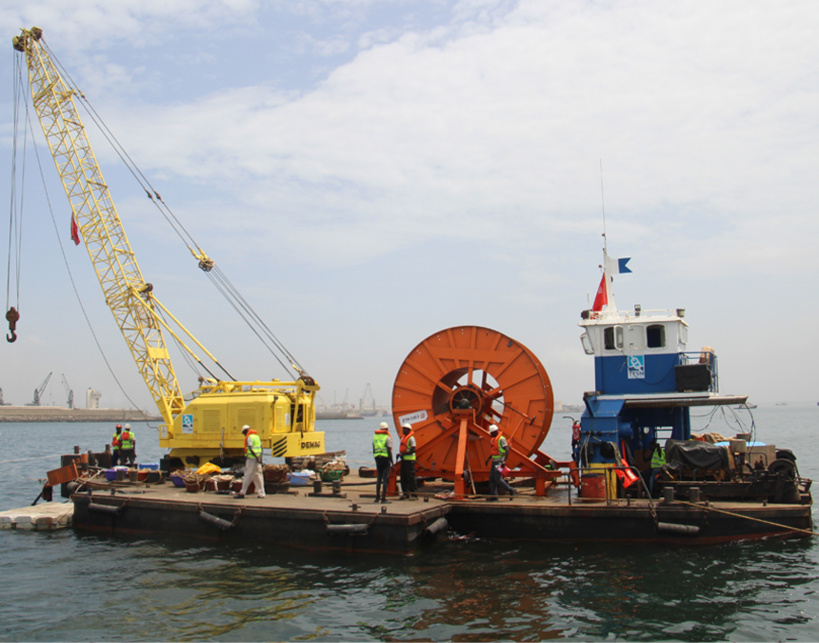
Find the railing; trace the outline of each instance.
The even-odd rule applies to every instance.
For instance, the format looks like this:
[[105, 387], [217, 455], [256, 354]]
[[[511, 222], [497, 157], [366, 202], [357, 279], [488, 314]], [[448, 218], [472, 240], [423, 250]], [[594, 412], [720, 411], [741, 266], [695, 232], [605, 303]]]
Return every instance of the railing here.
[[710, 392], [715, 393], [719, 391], [718, 376], [718, 359], [714, 351], [707, 347], [699, 351], [680, 352], [678, 355], [678, 365], [683, 366], [691, 366], [700, 364], [707, 368], [710, 373], [710, 386], [706, 389]]

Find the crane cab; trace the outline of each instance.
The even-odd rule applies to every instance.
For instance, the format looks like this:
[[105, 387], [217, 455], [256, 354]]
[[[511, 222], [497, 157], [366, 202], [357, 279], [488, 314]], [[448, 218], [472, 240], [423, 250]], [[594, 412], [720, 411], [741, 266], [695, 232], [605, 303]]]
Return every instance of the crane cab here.
[[321, 454], [325, 451], [324, 433], [314, 430], [315, 412], [312, 386], [303, 383], [275, 381], [273, 386], [268, 382], [222, 382], [204, 383], [182, 412], [174, 418], [173, 425], [164, 424], [160, 428], [160, 446], [170, 449], [169, 457], [181, 460], [187, 464], [196, 464], [215, 458], [244, 459], [244, 437], [241, 431], [245, 424], [256, 430], [265, 449], [269, 448], [273, 457], [289, 457]]

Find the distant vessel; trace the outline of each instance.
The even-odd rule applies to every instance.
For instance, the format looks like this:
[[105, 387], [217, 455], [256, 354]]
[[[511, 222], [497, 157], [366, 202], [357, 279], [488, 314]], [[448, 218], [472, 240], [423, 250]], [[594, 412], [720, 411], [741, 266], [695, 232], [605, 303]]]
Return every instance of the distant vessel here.
[[332, 407], [325, 407], [317, 409], [315, 414], [316, 420], [328, 420], [351, 419], [362, 419], [362, 414], [352, 407], [336, 406]]

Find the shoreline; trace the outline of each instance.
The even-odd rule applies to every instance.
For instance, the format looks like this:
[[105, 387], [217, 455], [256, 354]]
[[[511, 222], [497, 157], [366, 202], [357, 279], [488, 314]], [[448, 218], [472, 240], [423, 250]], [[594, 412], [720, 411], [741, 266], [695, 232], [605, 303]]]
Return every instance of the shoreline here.
[[64, 407], [32, 406], [5, 406], [0, 406], [0, 422], [90, 422], [94, 421], [107, 422], [120, 422], [161, 421], [160, 416], [135, 409], [72, 409]]

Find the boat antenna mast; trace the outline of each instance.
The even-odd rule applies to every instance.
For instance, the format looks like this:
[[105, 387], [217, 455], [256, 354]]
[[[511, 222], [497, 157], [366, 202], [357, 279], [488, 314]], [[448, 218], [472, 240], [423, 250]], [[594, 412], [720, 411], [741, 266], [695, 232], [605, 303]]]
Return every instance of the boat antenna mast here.
[[613, 292], [611, 287], [612, 281], [612, 275], [618, 272], [619, 270], [616, 264], [612, 265], [612, 260], [609, 258], [607, 250], [607, 237], [604, 188], [602, 159], [600, 160], [601, 205], [603, 224], [603, 262], [601, 266], [603, 273], [600, 286], [595, 301], [595, 308], [597, 308], [597, 304], [601, 302], [606, 306], [606, 310], [610, 312], [616, 312], [617, 310]]

